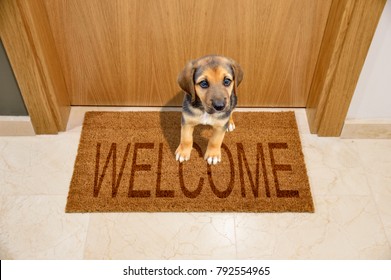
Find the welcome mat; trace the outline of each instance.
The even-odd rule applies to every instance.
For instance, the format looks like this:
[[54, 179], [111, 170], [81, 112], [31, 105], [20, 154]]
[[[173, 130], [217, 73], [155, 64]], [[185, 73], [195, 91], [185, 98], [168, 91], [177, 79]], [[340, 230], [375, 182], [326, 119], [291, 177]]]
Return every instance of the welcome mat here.
[[233, 132], [226, 133], [222, 147], [222, 162], [212, 167], [202, 158], [212, 131], [210, 126], [197, 126], [194, 132], [194, 144], [190, 160], [183, 163], [176, 162], [174, 153], [180, 141], [181, 112], [90, 112], [86, 113], [65, 212], [192, 212], [313, 212], [314, 209], [294, 113], [290, 112], [234, 112], [236, 128]]

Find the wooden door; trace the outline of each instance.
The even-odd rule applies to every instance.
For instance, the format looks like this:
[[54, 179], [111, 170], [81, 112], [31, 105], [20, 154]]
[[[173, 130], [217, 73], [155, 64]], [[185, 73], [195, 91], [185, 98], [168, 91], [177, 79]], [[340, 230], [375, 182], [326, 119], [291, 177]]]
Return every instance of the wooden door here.
[[209, 53], [217, 53], [231, 56], [241, 63], [246, 73], [240, 92], [240, 106], [296, 106], [305, 107], [311, 132], [324, 136], [339, 136], [341, 131], [365, 58], [386, 0], [224, 0], [82, 0], [0, 0], [0, 37], [6, 50], [36, 133], [40, 134], [55, 133], [65, 130], [71, 105], [144, 105], [151, 106], [180, 105], [182, 96], [176, 83], [176, 75], [188, 59]]
[[120, 105], [153, 106], [181, 105], [182, 96], [176, 83], [176, 76], [188, 60], [207, 54], [220, 54], [232, 57], [240, 63], [245, 73], [244, 79], [239, 91], [239, 106], [253, 107], [257, 106], [294, 107], [305, 107], [330, 7], [331, 0], [82, 0], [44, 0], [59, 57], [68, 89], [71, 105]]

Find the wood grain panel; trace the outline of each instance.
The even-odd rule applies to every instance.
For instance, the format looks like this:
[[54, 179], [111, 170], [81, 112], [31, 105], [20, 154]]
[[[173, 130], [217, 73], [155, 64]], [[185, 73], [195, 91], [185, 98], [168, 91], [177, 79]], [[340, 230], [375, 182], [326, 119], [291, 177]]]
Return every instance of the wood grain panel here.
[[48, 21], [45, 7], [41, 1], [32, 1], [20, 0], [16, 1], [6, 0], [0, 1], [0, 35], [10, 61], [24, 100], [33, 124], [35, 132], [39, 134], [43, 133], [47, 134], [65, 130], [70, 108], [70, 103], [68, 98], [66, 86], [58, 56]]
[[50, 22], [70, 96], [72, 105], [117, 105], [154, 106], [179, 105], [182, 99], [176, 81], [177, 74], [189, 59], [212, 53], [230, 56], [241, 64], [245, 72], [245, 77], [239, 92], [241, 106], [260, 106], [301, 107], [305, 106], [330, 6], [332, 0], [212, 0], [189, 1], [185, 0], [84, 0], [45, 0]]
[[319, 57], [315, 70], [312, 84], [310, 90], [307, 105], [307, 115], [311, 132], [313, 133], [317, 133], [325, 109], [328, 98], [328, 94], [332, 85], [335, 73], [340, 57], [348, 28], [356, 1], [354, 0], [340, 0], [338, 1], [333, 1], [330, 12], [326, 28], [324, 34], [323, 43], [320, 50]]
[[339, 136], [342, 130], [343, 124], [361, 71], [371, 42], [386, 1], [384, 0], [359, 0], [351, 1], [347, 0], [341, 1], [334, 0], [332, 6], [330, 13], [330, 19], [327, 24], [325, 32], [325, 39], [322, 44], [318, 65], [314, 74], [313, 82], [307, 106], [307, 113], [310, 126], [311, 132], [316, 133], [320, 136]]

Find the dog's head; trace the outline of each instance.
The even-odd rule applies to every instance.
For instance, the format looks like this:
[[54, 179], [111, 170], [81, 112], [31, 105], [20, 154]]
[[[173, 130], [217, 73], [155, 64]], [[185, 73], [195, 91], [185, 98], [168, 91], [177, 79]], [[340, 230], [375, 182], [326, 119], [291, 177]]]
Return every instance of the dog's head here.
[[186, 93], [192, 95], [192, 101], [194, 101], [197, 95], [201, 101], [204, 108], [210, 114], [217, 112], [223, 112], [229, 110], [230, 106], [230, 96], [237, 93], [237, 88], [242, 80], [243, 76], [243, 72], [239, 64], [227, 57], [212, 55], [214, 56], [206, 56], [189, 62], [178, 76], [178, 84]]

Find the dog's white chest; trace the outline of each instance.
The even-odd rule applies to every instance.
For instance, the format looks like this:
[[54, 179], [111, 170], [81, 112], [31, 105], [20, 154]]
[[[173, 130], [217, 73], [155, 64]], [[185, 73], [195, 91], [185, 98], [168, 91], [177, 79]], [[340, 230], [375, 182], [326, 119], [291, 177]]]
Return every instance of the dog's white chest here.
[[214, 122], [212, 116], [209, 114], [205, 112], [204, 112], [202, 116], [201, 115], [200, 123], [204, 125], [213, 125]]

